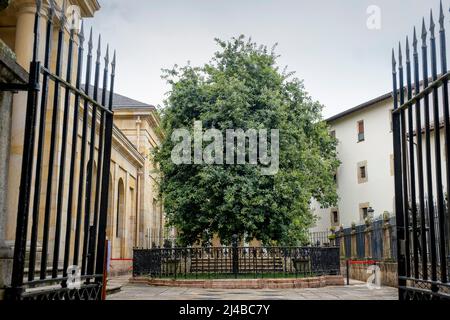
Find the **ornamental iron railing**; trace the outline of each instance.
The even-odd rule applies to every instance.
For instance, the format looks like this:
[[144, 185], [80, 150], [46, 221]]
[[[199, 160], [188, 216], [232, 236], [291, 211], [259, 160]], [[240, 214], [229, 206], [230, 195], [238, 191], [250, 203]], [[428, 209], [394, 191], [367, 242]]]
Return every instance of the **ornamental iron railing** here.
[[424, 18], [422, 24], [420, 47], [415, 28], [412, 40], [412, 51], [407, 37], [404, 48], [399, 44], [398, 54], [392, 53], [393, 102], [393, 138], [395, 185], [395, 200], [399, 298], [403, 300], [430, 299], [450, 299], [449, 264], [450, 259], [449, 208], [446, 204], [445, 188], [448, 194], [450, 187], [450, 118], [448, 85], [450, 74], [447, 65], [445, 19], [443, 7], [441, 2], [439, 18], [439, 30], [436, 36], [433, 12], [430, 16], [428, 29]]
[[[6, 299], [69, 300], [94, 300], [104, 298], [104, 276], [109, 180], [113, 122], [113, 97], [115, 73], [115, 56], [110, 64], [108, 49], [105, 56], [103, 73], [101, 69], [102, 50], [99, 38], [96, 60], [93, 60], [93, 42], [91, 29], [85, 68], [84, 43], [84, 32], [76, 30], [74, 21], [67, 21], [67, 0], [59, 9], [53, 0], [44, 5], [41, 0], [36, 0], [33, 55], [30, 65], [29, 83], [25, 86], [12, 86], [8, 84], [0, 84], [0, 90], [28, 91], [25, 119], [24, 146], [19, 195], [11, 286], [6, 291]], [[41, 22], [45, 18], [45, 54], [42, 64], [39, 56]], [[70, 282], [72, 278], [80, 283], [73, 287]], [[94, 79], [94, 84], [91, 88], [91, 75]], [[66, 33], [68, 28], [70, 33], [67, 40]], [[83, 86], [83, 68], [85, 82]]]
[[203, 247], [152, 249], [134, 249], [133, 258], [133, 277], [146, 276], [157, 278], [203, 279], [208, 278], [216, 279], [227, 278], [255, 278], [288, 277], [306, 277], [324, 275], [340, 275], [339, 247], [246, 247], [230, 246], [228, 247]]

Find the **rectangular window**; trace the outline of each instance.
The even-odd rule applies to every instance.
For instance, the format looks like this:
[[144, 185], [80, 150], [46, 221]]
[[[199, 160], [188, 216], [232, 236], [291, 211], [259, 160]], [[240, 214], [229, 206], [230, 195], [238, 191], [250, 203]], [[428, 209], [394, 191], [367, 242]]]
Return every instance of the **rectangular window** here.
[[358, 142], [361, 142], [365, 140], [365, 137], [364, 132], [365, 134], [364, 121], [362, 120], [360, 121], [358, 121], [358, 127], [357, 125], [358, 131]]
[[366, 177], [366, 168], [367, 167], [364, 166], [360, 167], [360, 177], [361, 179], [365, 179]]
[[330, 132], [330, 134], [332, 138], [336, 138], [336, 131], [334, 130]]
[[358, 184], [360, 184], [368, 182], [368, 172], [367, 161], [362, 161], [357, 164], [357, 172]]
[[369, 208], [366, 207], [362, 208], [362, 216], [364, 220], [367, 218], [368, 214], [368, 209]]
[[360, 213], [360, 218], [361, 222], [363, 222], [367, 219], [369, 215], [369, 211], [368, 210], [370, 207], [370, 203], [366, 202], [368, 203], [360, 203], [359, 207]]
[[334, 211], [333, 214], [333, 221], [335, 224], [339, 222], [338, 212], [336, 211]]
[[331, 222], [332, 226], [338, 226], [339, 224], [339, 214], [338, 209], [334, 208], [335, 209], [331, 209]]

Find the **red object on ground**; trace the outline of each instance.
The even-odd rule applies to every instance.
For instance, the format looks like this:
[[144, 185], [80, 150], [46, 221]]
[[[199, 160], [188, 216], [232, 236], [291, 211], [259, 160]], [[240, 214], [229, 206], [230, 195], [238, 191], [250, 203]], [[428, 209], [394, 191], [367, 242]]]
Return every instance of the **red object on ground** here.
[[356, 265], [361, 264], [365, 264], [372, 265], [378, 263], [378, 261], [374, 260], [352, 260], [348, 261], [353, 265], [354, 264]]

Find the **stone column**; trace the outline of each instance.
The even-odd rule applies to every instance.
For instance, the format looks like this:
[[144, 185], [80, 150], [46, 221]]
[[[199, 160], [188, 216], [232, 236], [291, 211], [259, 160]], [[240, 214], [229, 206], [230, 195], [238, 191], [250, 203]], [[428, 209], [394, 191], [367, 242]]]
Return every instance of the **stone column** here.
[[390, 223], [389, 216], [388, 217], [384, 219], [383, 230], [383, 260], [390, 260], [392, 259], [391, 246], [391, 231], [392, 227]]
[[342, 225], [337, 233], [337, 238], [339, 242], [340, 248], [340, 255], [341, 259], [345, 259], [346, 257], [345, 239], [343, 228]]
[[351, 258], [353, 259], [357, 259], [357, 240], [356, 233], [356, 229], [352, 224], [351, 239]]
[[367, 259], [371, 259], [372, 257], [372, 231], [373, 229], [371, 224], [369, 223], [367, 223], [364, 231], [365, 233], [365, 258]]

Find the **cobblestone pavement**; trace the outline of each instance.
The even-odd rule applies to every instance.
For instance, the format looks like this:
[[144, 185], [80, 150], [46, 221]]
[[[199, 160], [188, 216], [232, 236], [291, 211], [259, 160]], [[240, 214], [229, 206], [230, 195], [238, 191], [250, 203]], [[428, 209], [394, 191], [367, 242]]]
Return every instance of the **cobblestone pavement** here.
[[358, 282], [354, 282], [349, 286], [344, 286], [328, 287], [313, 289], [262, 289], [258, 290], [208, 289], [169, 287], [159, 287], [142, 284], [124, 284], [121, 291], [108, 296], [108, 300], [223, 300], [323, 300], [397, 300], [397, 290], [394, 288], [386, 287], [376, 290], [369, 290], [364, 283]]

